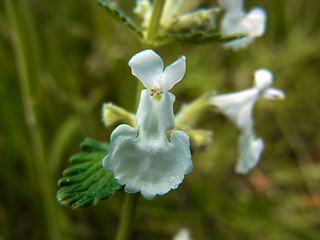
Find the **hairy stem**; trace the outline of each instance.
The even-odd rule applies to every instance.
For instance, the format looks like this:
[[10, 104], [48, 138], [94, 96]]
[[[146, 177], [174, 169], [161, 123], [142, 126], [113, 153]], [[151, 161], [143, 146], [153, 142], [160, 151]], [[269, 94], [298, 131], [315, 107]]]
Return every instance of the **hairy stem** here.
[[153, 40], [156, 35], [159, 28], [161, 18], [163, 10], [166, 0], [155, 0], [153, 6], [152, 13], [150, 21], [146, 34], [146, 39], [149, 40]]

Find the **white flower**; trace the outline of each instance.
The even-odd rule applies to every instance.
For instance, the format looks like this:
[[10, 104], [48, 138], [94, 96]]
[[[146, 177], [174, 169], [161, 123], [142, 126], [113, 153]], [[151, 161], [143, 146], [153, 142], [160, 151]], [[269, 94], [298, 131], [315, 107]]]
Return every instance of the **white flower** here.
[[173, 104], [175, 100], [175, 96], [168, 91], [172, 86], [183, 78], [186, 68], [184, 55], [163, 71], [163, 60], [152, 50], [145, 50], [138, 53], [131, 58], [129, 62], [133, 75], [137, 76], [147, 89], [142, 91], [139, 105], [136, 116], [137, 125], [139, 131], [131, 126], [123, 124], [117, 127], [111, 135], [110, 146], [110, 152], [103, 160], [103, 167], [114, 172], [115, 177], [121, 184], [125, 185], [125, 191], [129, 193], [136, 193], [140, 191], [143, 196], [147, 199], [151, 199], [157, 195], [162, 195], [175, 188], [182, 182], [185, 175], [192, 171], [193, 166], [191, 157], [189, 137], [184, 131], [175, 131], [170, 135], [170, 140], [167, 138], [166, 131], [173, 129], [175, 124], [173, 109]]
[[253, 128], [252, 112], [255, 101], [262, 97], [274, 100], [282, 99], [286, 96], [283, 91], [276, 89], [270, 87], [273, 81], [273, 74], [268, 70], [264, 69], [260, 69], [255, 72], [255, 84], [253, 88], [239, 92], [215, 96], [210, 99], [210, 102], [219, 107], [220, 110], [236, 124], [241, 131], [238, 144], [240, 154], [236, 168], [237, 173], [246, 173], [258, 163], [263, 147], [263, 140], [256, 138]]
[[191, 235], [188, 229], [182, 228], [184, 229], [179, 230], [177, 234], [174, 236], [173, 240], [191, 240]]
[[226, 43], [223, 45], [227, 48], [231, 48], [235, 50], [246, 47], [250, 43], [255, 39], [253, 38], [263, 35], [265, 31], [267, 15], [264, 9], [259, 7], [254, 8], [247, 14], [243, 9], [243, 0], [220, 0], [220, 5], [225, 8], [226, 12], [221, 22], [221, 31], [223, 36], [231, 36], [237, 34], [244, 34], [248, 36], [239, 39], [233, 40]]

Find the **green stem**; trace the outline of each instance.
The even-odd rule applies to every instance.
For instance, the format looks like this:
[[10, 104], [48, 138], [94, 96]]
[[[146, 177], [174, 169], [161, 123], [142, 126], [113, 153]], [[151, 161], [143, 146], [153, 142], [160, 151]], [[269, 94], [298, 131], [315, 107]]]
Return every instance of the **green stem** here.
[[146, 34], [146, 38], [147, 40], [151, 40], [154, 39], [159, 28], [161, 18], [163, 10], [166, 0], [155, 0], [153, 6], [152, 13], [150, 21]]
[[131, 233], [132, 227], [134, 221], [133, 220], [135, 215], [137, 203], [139, 195], [137, 194], [126, 194], [122, 210], [120, 223], [118, 229], [116, 240], [128, 240]]
[[11, 26], [11, 36], [19, 78], [22, 98], [24, 106], [24, 111], [26, 123], [29, 130], [34, 157], [37, 177], [42, 195], [43, 206], [46, 216], [47, 226], [49, 234], [49, 238], [53, 240], [62, 239], [60, 233], [58, 216], [55, 207], [55, 200], [50, 182], [48, 171], [45, 160], [45, 153], [41, 131], [38, 125], [37, 116], [36, 118], [34, 103], [32, 96], [30, 82], [30, 74], [28, 66], [28, 62], [26, 53], [26, 49], [23, 42], [23, 35], [20, 28], [16, 11], [12, 0], [5, 0], [5, 7], [8, 19]]

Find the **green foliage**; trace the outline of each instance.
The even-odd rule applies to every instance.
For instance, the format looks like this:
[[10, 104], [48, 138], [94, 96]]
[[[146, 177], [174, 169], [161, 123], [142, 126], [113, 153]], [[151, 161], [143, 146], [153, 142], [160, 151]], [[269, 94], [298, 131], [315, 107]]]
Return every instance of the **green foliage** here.
[[[221, 8], [209, 8], [207, 9], [195, 10], [187, 14], [173, 18], [167, 26], [162, 26], [157, 30], [158, 34], [153, 40], [148, 39], [146, 42], [152, 45], [156, 45], [157, 46], [167, 44], [171, 42], [190, 43], [224, 42], [226, 42], [240, 38], [246, 35], [236, 35], [225, 37], [224, 38], [218, 30], [218, 23], [221, 17]], [[143, 27], [131, 20], [130, 17], [123, 13], [116, 2], [111, 2], [107, 0], [96, 0], [108, 13], [122, 22], [135, 32], [143, 42], [146, 31]]]
[[99, 200], [108, 199], [116, 191], [121, 191], [124, 187], [118, 184], [117, 180], [114, 177], [112, 172], [102, 168], [101, 164], [103, 157], [107, 155], [109, 151], [109, 146], [103, 143], [99, 143], [91, 139], [85, 139], [81, 144], [82, 153], [77, 154], [71, 157], [70, 161], [73, 165], [63, 171], [63, 177], [58, 181], [58, 185], [60, 188], [57, 193], [57, 200], [61, 205], [73, 208], [83, 207], [87, 207], [92, 205], [96, 205]]
[[117, 19], [121, 22], [122, 22], [135, 32], [140, 37], [144, 36], [143, 35], [142, 31], [139, 28], [133, 21], [120, 10], [118, 6], [115, 2], [111, 2], [107, 0], [96, 0], [108, 13]]
[[199, 31], [191, 33], [187, 33], [181, 32], [183, 33], [167, 33], [163, 35], [158, 36], [157, 39], [160, 42], [172, 42], [191, 43], [199, 43], [220, 42], [226, 42], [231, 41], [245, 36], [241, 35], [236, 35], [232, 36], [224, 37], [219, 33], [208, 33], [204, 31]]

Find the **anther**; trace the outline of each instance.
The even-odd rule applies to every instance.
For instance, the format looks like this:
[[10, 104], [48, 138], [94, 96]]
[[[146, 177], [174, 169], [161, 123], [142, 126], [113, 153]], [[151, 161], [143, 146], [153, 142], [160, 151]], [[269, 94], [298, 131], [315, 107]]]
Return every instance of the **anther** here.
[[155, 88], [153, 86], [150, 90], [150, 95], [152, 96], [157, 92]]
[[159, 95], [161, 95], [164, 91], [162, 88], [157, 86], [153, 86], [150, 90], [150, 95], [153, 96], [154, 94]]

